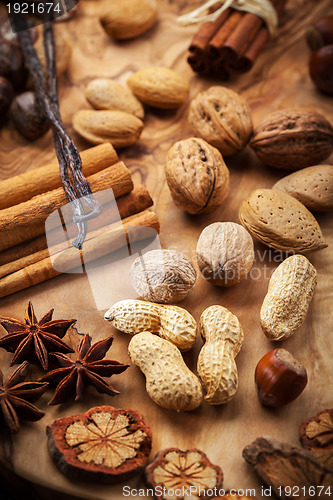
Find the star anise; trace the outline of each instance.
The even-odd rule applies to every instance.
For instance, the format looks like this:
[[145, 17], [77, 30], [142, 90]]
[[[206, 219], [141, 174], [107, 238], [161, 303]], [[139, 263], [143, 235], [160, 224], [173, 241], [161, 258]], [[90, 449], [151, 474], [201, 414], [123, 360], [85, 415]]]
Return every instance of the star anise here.
[[64, 337], [69, 327], [75, 323], [76, 319], [64, 320], [52, 320], [53, 309], [46, 313], [40, 321], [37, 321], [32, 304], [30, 301], [25, 312], [25, 323], [15, 319], [7, 317], [0, 317], [0, 323], [4, 328], [9, 333], [0, 339], [0, 346], [9, 352], [15, 352], [11, 364], [20, 363], [25, 360], [31, 361], [36, 359], [45, 371], [48, 369], [48, 353], [53, 351], [69, 353], [74, 351], [65, 343], [60, 339]]
[[111, 336], [96, 343], [91, 346], [91, 338], [89, 334], [85, 334], [79, 344], [77, 350], [77, 359], [73, 360], [61, 353], [50, 353], [50, 359], [61, 367], [51, 371], [39, 379], [41, 381], [46, 381], [57, 385], [54, 396], [48, 405], [53, 405], [60, 404], [66, 401], [74, 391], [76, 401], [83, 399], [85, 386], [91, 385], [95, 387], [99, 393], [104, 393], [112, 396], [119, 393], [109, 384], [102, 377], [110, 377], [114, 374], [119, 374], [126, 370], [129, 366], [113, 360], [103, 360], [113, 341], [113, 337]]
[[36, 421], [40, 419], [44, 416], [44, 412], [40, 410], [30, 402], [37, 400], [45, 391], [48, 385], [47, 383], [37, 382], [24, 382], [27, 368], [29, 363], [25, 360], [9, 377], [3, 384], [3, 374], [0, 369], [0, 412], [5, 423], [13, 433], [19, 431], [19, 419], [31, 421]]

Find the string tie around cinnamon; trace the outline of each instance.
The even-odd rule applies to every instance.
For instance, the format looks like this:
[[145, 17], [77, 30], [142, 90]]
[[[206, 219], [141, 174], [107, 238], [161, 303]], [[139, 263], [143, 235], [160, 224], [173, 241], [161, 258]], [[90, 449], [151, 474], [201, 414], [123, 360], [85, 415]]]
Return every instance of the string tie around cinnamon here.
[[[271, 35], [275, 34], [278, 24], [278, 16], [275, 8], [270, 0], [209, 0], [200, 7], [177, 18], [177, 21], [184, 26], [216, 20], [222, 13], [224, 11], [230, 8], [251, 13], [256, 15], [264, 20]], [[216, 7], [219, 3], [222, 5], [212, 12], [205, 15], [203, 13], [209, 9]]]

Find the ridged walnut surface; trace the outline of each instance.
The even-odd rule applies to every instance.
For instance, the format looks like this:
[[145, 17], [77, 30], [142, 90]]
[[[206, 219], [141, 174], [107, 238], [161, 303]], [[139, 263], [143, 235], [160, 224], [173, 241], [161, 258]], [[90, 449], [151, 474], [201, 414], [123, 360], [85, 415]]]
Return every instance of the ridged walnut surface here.
[[260, 319], [262, 328], [266, 336], [271, 340], [284, 340], [292, 335], [301, 326], [304, 321], [317, 284], [317, 273], [314, 267], [305, 256], [299, 255], [293, 255], [282, 262], [273, 273], [270, 280], [267, 294], [263, 302], [260, 313]]
[[196, 280], [196, 271], [191, 261], [182, 253], [175, 250], [153, 250], [141, 256], [136, 259], [131, 266], [130, 276], [133, 287], [140, 297], [148, 301], [167, 304], [179, 302], [184, 299], [195, 284]]
[[171, 342], [182, 351], [190, 350], [196, 338], [196, 333], [197, 327], [196, 322], [189, 312], [182, 308], [175, 306], [156, 304], [149, 302], [137, 300], [123, 300], [113, 305], [105, 314], [105, 319], [118, 329], [125, 333], [133, 335], [142, 332], [147, 331], [158, 334], [162, 338], [166, 339]]
[[155, 336], [148, 332], [143, 332], [133, 337], [129, 344], [129, 354], [132, 361], [146, 376], [146, 388], [147, 392], [153, 401], [164, 408], [180, 411], [187, 411], [196, 409], [201, 403], [202, 399], [202, 389], [200, 381], [189, 369], [186, 365], [178, 348], [168, 341]]
[[249, 232], [263, 243], [273, 248], [285, 251], [294, 251], [298, 253], [303, 253], [320, 250], [327, 246], [323, 238], [321, 230], [317, 221], [304, 205], [288, 194], [270, 189], [256, 189], [242, 203], [239, 209], [239, 218], [241, 223]]
[[236, 393], [238, 388], [238, 378], [237, 367], [234, 359], [240, 350], [244, 339], [244, 333], [237, 317], [231, 313], [228, 309], [218, 305], [214, 305], [207, 308], [202, 314], [200, 318], [200, 332], [205, 343], [200, 352], [198, 357], [197, 368], [199, 376], [207, 393], [204, 399], [211, 404], [224, 404], [231, 400]]

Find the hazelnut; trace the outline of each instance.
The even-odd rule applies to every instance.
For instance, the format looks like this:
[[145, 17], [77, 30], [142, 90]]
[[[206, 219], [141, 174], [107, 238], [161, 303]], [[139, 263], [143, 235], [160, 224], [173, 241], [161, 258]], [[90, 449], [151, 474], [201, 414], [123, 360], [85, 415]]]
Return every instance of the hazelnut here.
[[14, 94], [12, 86], [10, 82], [5, 78], [0, 76], [0, 118], [1, 118], [6, 115], [12, 101]]
[[333, 44], [327, 45], [312, 53], [309, 66], [310, 72], [310, 76], [317, 89], [321, 91], [326, 93], [333, 94]]
[[333, 15], [329, 15], [319, 19], [308, 28], [306, 32], [306, 39], [309, 46], [311, 50], [315, 51], [326, 45], [333, 44]]
[[269, 352], [258, 362], [255, 372], [255, 383], [259, 399], [262, 404], [273, 407], [281, 407], [295, 400], [303, 391], [307, 383], [307, 373], [305, 367], [299, 362], [286, 350], [281, 348], [277, 348]]
[[36, 95], [34, 92], [28, 91], [17, 96], [13, 101], [10, 110], [10, 116], [19, 132], [25, 137], [32, 140], [39, 138], [49, 130], [50, 126], [49, 120], [44, 111], [40, 105]]

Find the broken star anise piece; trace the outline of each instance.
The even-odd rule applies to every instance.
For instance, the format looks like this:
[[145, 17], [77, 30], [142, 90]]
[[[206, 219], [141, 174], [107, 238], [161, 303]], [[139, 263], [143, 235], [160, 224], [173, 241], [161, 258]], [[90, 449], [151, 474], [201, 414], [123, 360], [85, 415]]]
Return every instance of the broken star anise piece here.
[[62, 472], [71, 478], [83, 480], [92, 480], [113, 483], [126, 480], [142, 470], [147, 462], [151, 449], [151, 442], [152, 438], [150, 429], [144, 422], [141, 414], [133, 410], [116, 409], [109, 406], [101, 406], [92, 409], [85, 413], [71, 416], [54, 421], [47, 429], [49, 453]]
[[41, 320], [37, 321], [32, 304], [30, 301], [25, 312], [25, 323], [9, 317], [0, 317], [0, 323], [4, 328], [9, 333], [0, 339], [0, 346], [9, 352], [15, 352], [11, 364], [20, 363], [25, 360], [38, 362], [44, 370], [48, 370], [48, 353], [53, 351], [70, 353], [68, 352], [74, 352], [66, 343], [61, 340], [65, 335], [67, 331], [76, 321], [76, 319], [64, 320], [52, 320], [53, 309], [46, 313]]
[[113, 341], [113, 337], [111, 336], [96, 343], [91, 346], [91, 337], [87, 334], [85, 334], [79, 344], [77, 350], [77, 359], [73, 360], [61, 353], [50, 353], [50, 359], [61, 367], [51, 371], [38, 380], [49, 382], [53, 385], [58, 384], [56, 388], [54, 396], [48, 405], [54, 405], [64, 403], [74, 392], [76, 401], [83, 399], [85, 386], [91, 385], [95, 387], [99, 393], [104, 393], [112, 396], [119, 393], [109, 384], [102, 377], [110, 377], [114, 374], [120, 374], [130, 366], [113, 360], [103, 360]]
[[0, 369], [0, 415], [2, 414], [3, 422], [9, 427], [10, 431], [14, 433], [19, 430], [19, 419], [30, 421], [36, 421], [40, 419], [44, 416], [44, 412], [40, 410], [35, 406], [30, 403], [40, 398], [47, 388], [48, 384], [39, 382], [24, 382], [26, 375], [26, 370], [29, 363], [26, 361], [14, 370], [4, 384], [3, 379], [3, 374]]
[[168, 492], [178, 490], [182, 493], [176, 498], [180, 500], [189, 497], [193, 499], [205, 498], [209, 496], [209, 490], [221, 490], [223, 479], [223, 474], [220, 467], [212, 464], [207, 457], [205, 453], [197, 449], [191, 449], [186, 451], [182, 451], [177, 448], [169, 448], [159, 452], [152, 463], [145, 470], [145, 476], [148, 486], [155, 490], [155, 498], [159, 500], [170, 499]]
[[244, 458], [267, 485], [272, 487], [272, 489], [279, 498], [286, 499], [290, 499], [290, 487], [298, 487], [298, 500], [311, 500], [311, 497], [317, 497], [311, 492], [323, 491], [325, 496], [327, 489], [333, 485], [333, 472], [323, 467], [318, 463], [310, 452], [300, 447], [278, 442], [272, 438], [267, 436], [258, 438], [253, 442], [244, 448], [243, 453]]
[[333, 409], [328, 409], [320, 412], [302, 424], [300, 431], [301, 437], [301, 443], [303, 447], [311, 451], [311, 452], [319, 463], [323, 466], [333, 471]]

